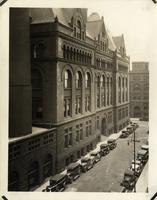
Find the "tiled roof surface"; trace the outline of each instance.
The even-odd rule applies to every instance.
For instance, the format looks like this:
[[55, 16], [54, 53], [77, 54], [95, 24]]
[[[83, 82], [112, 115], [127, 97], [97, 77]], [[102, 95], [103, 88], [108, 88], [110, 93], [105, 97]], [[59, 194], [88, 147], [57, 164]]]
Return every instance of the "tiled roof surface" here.
[[118, 49], [121, 47], [124, 47], [125, 49], [124, 39], [122, 34], [121, 36], [119, 36], [113, 37], [113, 40], [115, 44]]

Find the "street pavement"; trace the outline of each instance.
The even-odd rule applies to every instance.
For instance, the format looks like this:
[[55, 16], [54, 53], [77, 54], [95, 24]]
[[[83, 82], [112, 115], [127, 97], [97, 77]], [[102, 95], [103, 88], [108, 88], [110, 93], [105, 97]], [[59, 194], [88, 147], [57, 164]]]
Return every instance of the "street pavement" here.
[[[70, 185], [67, 185], [67, 190], [66, 188], [65, 192], [76, 192], [74, 191], [83, 192], [119, 192], [122, 190], [122, 186], [120, 184], [123, 178], [124, 172], [130, 165], [130, 164], [134, 157], [134, 143], [132, 142], [133, 138], [133, 134], [131, 134], [128, 138], [120, 139], [120, 137], [117, 141], [117, 147], [113, 150], [106, 156], [101, 158], [101, 161], [96, 164], [93, 168], [85, 173], [82, 173], [80, 177]], [[148, 122], [138, 121], [139, 125], [139, 128], [135, 130], [136, 140], [139, 140], [139, 142], [136, 142], [136, 152], [140, 149], [141, 145], [146, 143], [148, 136], [147, 132], [148, 128]]]

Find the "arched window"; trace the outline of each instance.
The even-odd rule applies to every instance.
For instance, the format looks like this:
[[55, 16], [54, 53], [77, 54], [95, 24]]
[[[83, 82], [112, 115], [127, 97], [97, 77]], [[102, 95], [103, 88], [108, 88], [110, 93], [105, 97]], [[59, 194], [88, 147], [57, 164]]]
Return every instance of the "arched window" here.
[[71, 88], [72, 86], [72, 81], [71, 72], [68, 70], [66, 70], [64, 76], [64, 88]]
[[85, 51], [85, 63], [87, 63], [87, 53]]
[[74, 47], [74, 53], [73, 58], [74, 56], [74, 62], [76, 59], [76, 49]]
[[109, 77], [107, 77], [107, 105], [109, 105], [109, 101], [110, 97], [109, 90], [110, 85], [109, 84]]
[[44, 54], [45, 47], [43, 43], [39, 43], [37, 44], [33, 44], [32, 47], [32, 54], [33, 58], [41, 58], [45, 55]]
[[70, 58], [72, 61], [73, 57], [73, 50], [71, 46], [70, 51]]
[[69, 49], [69, 45], [67, 48], [67, 59], [69, 59], [70, 55], [69, 57], [70, 52]]
[[80, 49], [79, 54], [79, 60], [81, 63], [82, 57], [82, 53]]
[[105, 50], [104, 41], [103, 43], [103, 52]]
[[78, 19], [77, 24], [77, 38], [81, 39], [81, 23]]
[[43, 166], [43, 177], [44, 179], [52, 175], [52, 156], [49, 154], [47, 154], [44, 161]]
[[97, 79], [97, 87], [100, 88], [100, 76], [98, 76]]
[[76, 74], [76, 88], [81, 88], [82, 86], [82, 77], [81, 72], [78, 71]]
[[91, 78], [89, 72], [87, 72], [85, 76], [86, 85], [85, 83], [86, 87], [87, 88], [91, 87]]
[[121, 78], [119, 76], [119, 89], [121, 86]]
[[79, 60], [79, 52], [77, 48], [76, 59], [78, 62]]
[[121, 77], [119, 77], [119, 84], [118, 82], [119, 90], [118, 92], [119, 94], [118, 100], [119, 98], [119, 103], [121, 103]]
[[110, 79], [110, 103], [112, 106], [112, 90], [113, 92], [112, 88], [113, 84], [112, 77]]
[[105, 85], [105, 76], [103, 76], [105, 75], [101, 76], [101, 104], [102, 106], [106, 106], [106, 92], [105, 88], [106, 90]]
[[76, 37], [76, 27], [74, 27], [74, 37]]
[[123, 89], [124, 87], [125, 83], [124, 85], [125, 80], [123, 76], [123, 81], [122, 85]]
[[64, 44], [63, 49], [63, 58], [66, 58], [66, 48]]
[[39, 166], [38, 162], [35, 161], [31, 163], [28, 170], [28, 180], [27, 178], [28, 182], [28, 188], [29, 190], [35, 188], [35, 185], [36, 187], [39, 183]]
[[84, 52], [82, 52], [82, 63], [84, 63]]
[[43, 81], [42, 76], [39, 70], [35, 69], [32, 69], [31, 75], [32, 89], [32, 119], [34, 120], [38, 119], [42, 119], [43, 115]]
[[128, 86], [128, 79], [126, 77], [126, 89]]
[[70, 70], [67, 69], [64, 73], [64, 117], [70, 117], [72, 114], [72, 75], [70, 71]]

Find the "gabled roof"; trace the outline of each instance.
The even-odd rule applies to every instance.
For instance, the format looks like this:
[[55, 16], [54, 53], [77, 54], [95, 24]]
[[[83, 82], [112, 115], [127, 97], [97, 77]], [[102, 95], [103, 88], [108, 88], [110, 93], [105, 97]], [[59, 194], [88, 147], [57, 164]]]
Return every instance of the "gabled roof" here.
[[100, 20], [96, 21], [91, 21], [87, 22], [86, 26], [87, 30], [87, 32], [91, 35], [93, 39], [96, 38], [98, 38], [99, 33], [103, 32], [102, 31], [102, 21]]
[[92, 13], [88, 18], [87, 24], [86, 25], [87, 29], [87, 33], [94, 39], [98, 39], [98, 35], [104, 31], [106, 34], [106, 36], [108, 40], [108, 45], [110, 46], [108, 46], [110, 50], [115, 51], [116, 47], [116, 45], [114, 43], [112, 36], [105, 23], [104, 22], [103, 16], [101, 19], [100, 16], [96, 13]]
[[110, 50], [115, 51], [116, 50], [116, 46], [112, 37], [111, 33], [107, 27], [106, 30], [108, 41], [109, 42], [108, 45]]
[[53, 22], [55, 18], [54, 14], [51, 8], [44, 8], [46, 9], [40, 8], [30, 8], [29, 10], [29, 14], [32, 19], [32, 22], [30, 23], [40, 23]]
[[79, 9], [80, 8], [30, 8], [30, 16], [32, 19], [32, 23], [34, 24], [39, 23], [54, 22], [56, 17], [57, 17], [59, 22], [69, 27], [69, 23], [70, 23], [72, 18], [76, 12], [80, 12], [83, 17], [86, 23], [86, 17], [87, 19], [86, 12], [87, 14], [87, 9], [83, 8]]
[[113, 37], [113, 40], [118, 50], [119, 49], [121, 48], [119, 47], [125, 48], [125, 44], [123, 34], [121, 36], [117, 36]]

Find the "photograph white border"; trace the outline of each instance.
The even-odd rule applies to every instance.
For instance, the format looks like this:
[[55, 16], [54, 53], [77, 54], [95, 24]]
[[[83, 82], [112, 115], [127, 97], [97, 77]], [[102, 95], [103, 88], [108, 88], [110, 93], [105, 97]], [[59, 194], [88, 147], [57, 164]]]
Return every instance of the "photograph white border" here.
[[[62, 199], [66, 199], [70, 200], [73, 199], [77, 200], [86, 199], [94, 200], [99, 198], [99, 200], [104, 199], [110, 200], [111, 199], [127, 199], [140, 200], [150, 199], [157, 190], [157, 166], [156, 168], [157, 160], [157, 95], [157, 88], [156, 90], [157, 82], [157, 19], [157, 4], [154, 4], [151, 0], [131, 0], [142, 2], [143, 5], [149, 1], [153, 9], [151, 9], [152, 15], [152, 24], [146, 24], [148, 27], [148, 29], [153, 27], [152, 32], [152, 38], [150, 38], [150, 43], [152, 48], [147, 51], [153, 55], [152, 65], [154, 65], [149, 67], [150, 77], [150, 98], [149, 109], [150, 113], [149, 130], [150, 135], [149, 142], [150, 147], [149, 168], [149, 193], [90, 193], [76, 192], [53, 193], [31, 192], [7, 192], [8, 178], [8, 118], [9, 120], [8, 113], [9, 85], [9, 8], [12, 7], [57, 7], [55, 8], [67, 7], [71, 8], [76, 7], [88, 8], [89, 4], [100, 6], [103, 1], [112, 1], [114, 4], [114, 1], [131, 1], [129, 0], [97, 0], [99, 1], [91, 0], [81, 0], [77, 1], [59, 0], [9, 0], [0, 7], [0, 159], [1, 157], [0, 165], [0, 196], [4, 195], [10, 200], [34, 200], [47, 199], [45, 200], [53, 199], [58, 200]], [[137, 29], [134, 26], [133, 29]], [[115, 15], [116, 18], [116, 12]]]

